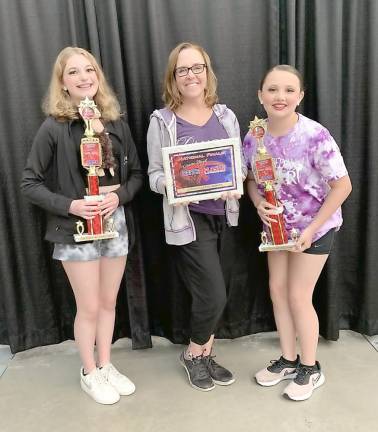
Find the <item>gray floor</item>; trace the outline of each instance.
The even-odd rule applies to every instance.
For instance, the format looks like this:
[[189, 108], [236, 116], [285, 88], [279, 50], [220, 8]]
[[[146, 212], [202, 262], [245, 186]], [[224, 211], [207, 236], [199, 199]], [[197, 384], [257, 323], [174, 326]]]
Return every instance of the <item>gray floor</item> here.
[[326, 432], [369, 432], [378, 431], [378, 337], [368, 339], [361, 335], [350, 331], [343, 331], [338, 342], [320, 341], [319, 356], [326, 378], [326, 384], [315, 391], [311, 399], [304, 402], [292, 402], [280, 396], [286, 382], [270, 388], [261, 387], [251, 380], [252, 373], [278, 355], [278, 341], [276, 333], [257, 334], [233, 340], [221, 340], [216, 342], [217, 360], [226, 365], [235, 373], [237, 380], [231, 387], [216, 387], [213, 391], [205, 393], [192, 389], [188, 384], [185, 372], [177, 360], [182, 347], [161, 338], [153, 338], [153, 349], [132, 351], [128, 339], [119, 340], [113, 347], [113, 361], [120, 370], [127, 373], [136, 383], [138, 389], [134, 395], [122, 398], [120, 402], [112, 406], [104, 406], [97, 404], [81, 391], [78, 382], [80, 363], [74, 343], [70, 341], [58, 345], [34, 349], [11, 356], [8, 347], [0, 346], [0, 432], [86, 431], [117, 432], [203, 432], [285, 431], [296, 432], [319, 431]]

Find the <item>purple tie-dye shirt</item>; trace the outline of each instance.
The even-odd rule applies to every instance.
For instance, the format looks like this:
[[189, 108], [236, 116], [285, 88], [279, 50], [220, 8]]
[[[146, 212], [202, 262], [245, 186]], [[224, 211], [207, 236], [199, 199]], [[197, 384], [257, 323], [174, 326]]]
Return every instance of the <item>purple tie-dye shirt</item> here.
[[[274, 158], [277, 180], [275, 187], [278, 200], [284, 205], [284, 216], [287, 232], [296, 227], [301, 233], [313, 220], [323, 203], [330, 189], [328, 181], [340, 179], [348, 174], [342, 157], [339, 148], [327, 129], [318, 123], [298, 113], [299, 119], [295, 126], [285, 136], [275, 137], [266, 132], [264, 139], [265, 146], [269, 154]], [[246, 134], [243, 144], [243, 152], [249, 171], [254, 165], [257, 142], [250, 133]], [[334, 214], [320, 227], [313, 237], [313, 241], [317, 240], [332, 228], [338, 229], [342, 224], [341, 208], [338, 208]], [[263, 196], [263, 187], [258, 185], [259, 191]]]

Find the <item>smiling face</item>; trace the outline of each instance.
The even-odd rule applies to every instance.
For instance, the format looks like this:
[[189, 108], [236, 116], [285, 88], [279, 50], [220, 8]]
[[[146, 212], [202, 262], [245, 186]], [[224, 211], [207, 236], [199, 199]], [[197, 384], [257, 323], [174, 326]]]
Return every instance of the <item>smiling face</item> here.
[[62, 82], [63, 86], [67, 88], [68, 93], [75, 104], [78, 105], [80, 101], [86, 97], [93, 99], [97, 92], [99, 85], [99, 83], [96, 71], [94, 67], [89, 60], [83, 54], [75, 54], [69, 57], [63, 71]]
[[299, 78], [294, 73], [281, 70], [272, 70], [266, 77], [262, 86], [258, 93], [259, 98], [269, 118], [274, 119], [287, 119], [294, 115], [296, 109], [304, 95]]
[[[183, 102], [198, 99], [204, 98], [205, 90], [207, 83], [207, 71], [205, 67], [202, 73], [194, 74], [192, 70], [185, 76], [180, 77], [176, 74], [175, 76], [177, 88], [181, 95]], [[175, 69], [183, 67], [191, 68], [192, 66], [200, 64], [207, 64], [201, 53], [197, 49], [191, 48], [186, 48], [179, 53]]]

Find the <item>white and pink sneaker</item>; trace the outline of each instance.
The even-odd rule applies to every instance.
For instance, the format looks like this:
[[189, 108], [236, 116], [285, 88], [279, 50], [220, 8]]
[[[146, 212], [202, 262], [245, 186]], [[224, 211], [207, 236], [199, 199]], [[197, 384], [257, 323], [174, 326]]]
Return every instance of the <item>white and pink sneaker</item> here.
[[297, 371], [297, 375], [293, 381], [285, 388], [283, 394], [288, 396], [291, 399], [295, 401], [302, 401], [310, 398], [313, 392], [313, 390], [321, 386], [325, 382], [325, 378], [321, 370], [320, 363], [316, 361], [315, 365], [310, 367], [299, 364]]

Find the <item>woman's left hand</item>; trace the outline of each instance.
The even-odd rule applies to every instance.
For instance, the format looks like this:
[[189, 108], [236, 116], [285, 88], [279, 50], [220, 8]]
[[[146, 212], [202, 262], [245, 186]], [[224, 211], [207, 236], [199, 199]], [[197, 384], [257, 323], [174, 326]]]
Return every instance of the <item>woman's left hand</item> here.
[[297, 241], [293, 250], [293, 252], [303, 252], [311, 246], [313, 237], [314, 234], [312, 230], [306, 228], [301, 234]]
[[114, 212], [117, 208], [119, 204], [119, 198], [117, 194], [113, 192], [111, 192], [106, 194], [103, 200], [99, 203], [99, 207], [101, 211], [101, 215], [106, 219], [110, 217]]

